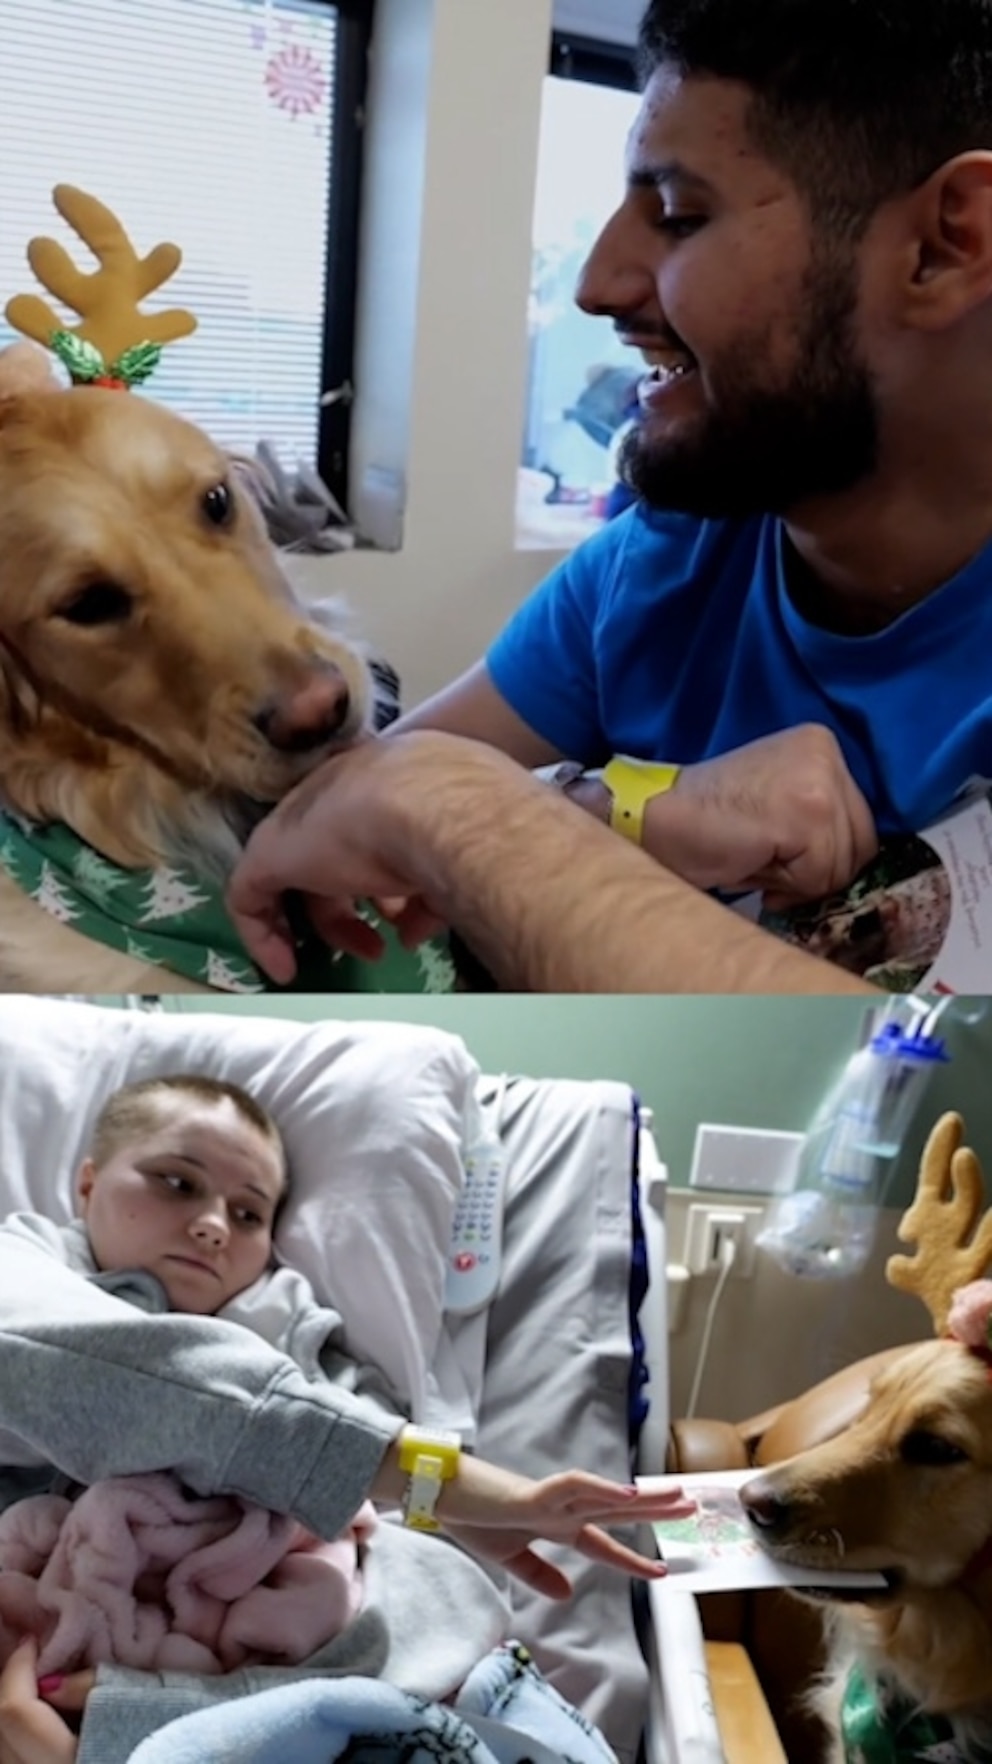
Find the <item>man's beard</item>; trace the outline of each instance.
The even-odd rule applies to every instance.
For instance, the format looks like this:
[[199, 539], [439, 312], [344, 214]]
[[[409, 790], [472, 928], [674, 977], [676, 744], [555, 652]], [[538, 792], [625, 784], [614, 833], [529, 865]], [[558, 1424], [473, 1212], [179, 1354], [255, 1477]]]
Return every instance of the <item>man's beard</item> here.
[[801, 320], [797, 330], [797, 362], [788, 385], [775, 389], [762, 385], [759, 374], [770, 345], [770, 334], [742, 338], [713, 367], [714, 405], [700, 417], [694, 434], [676, 440], [648, 439], [638, 422], [628, 434], [618, 455], [621, 479], [652, 507], [710, 518], [739, 518], [764, 513], [784, 513], [805, 500], [846, 490], [874, 471], [878, 453], [878, 413], [870, 377], [858, 357], [853, 321], [857, 303], [854, 263], [814, 256], [801, 291]]

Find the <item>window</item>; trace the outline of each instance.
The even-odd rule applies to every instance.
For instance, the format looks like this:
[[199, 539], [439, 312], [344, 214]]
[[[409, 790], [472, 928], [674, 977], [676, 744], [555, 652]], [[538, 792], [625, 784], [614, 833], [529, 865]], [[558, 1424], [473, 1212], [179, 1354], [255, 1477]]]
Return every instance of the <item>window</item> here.
[[[93, 193], [117, 214], [140, 252], [167, 238], [182, 246], [184, 261], [173, 279], [147, 299], [149, 307], [189, 306], [200, 320], [196, 334], [168, 347], [149, 387], [154, 396], [203, 426], [221, 445], [251, 451], [260, 439], [271, 440], [284, 463], [315, 462], [339, 499], [346, 495], [348, 394], [322, 407], [321, 394], [349, 382], [353, 329], [360, 133], [372, 0], [44, 0], [5, 0], [0, 64], [0, 285], [4, 296], [39, 290], [24, 256], [28, 238], [41, 234], [58, 239], [82, 268], [91, 262], [88, 250], [51, 206], [52, 187], [63, 181]], [[0, 343], [15, 335], [0, 317]]]
[[555, 37], [550, 75], [545, 79], [533, 234], [534, 248], [529, 320], [529, 385], [517, 508], [517, 543], [521, 546], [569, 547], [600, 525], [615, 475], [613, 456], [639, 366], [619, 344], [609, 323], [580, 313], [573, 297], [584, 258], [622, 194], [625, 140], [639, 105], [631, 59], [626, 51]]

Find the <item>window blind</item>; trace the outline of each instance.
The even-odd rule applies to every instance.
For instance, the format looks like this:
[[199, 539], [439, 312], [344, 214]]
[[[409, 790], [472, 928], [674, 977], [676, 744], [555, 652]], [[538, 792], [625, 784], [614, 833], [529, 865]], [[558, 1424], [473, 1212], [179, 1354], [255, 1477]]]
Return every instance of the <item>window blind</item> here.
[[[147, 390], [157, 399], [202, 425], [222, 446], [250, 450], [264, 437], [288, 460], [316, 460], [323, 339], [335, 67], [339, 36], [337, 9], [323, 0], [3, 0], [0, 27], [0, 308], [13, 293], [41, 292], [25, 258], [27, 241], [40, 233], [60, 240], [81, 268], [96, 268], [87, 248], [54, 210], [50, 191], [59, 181], [77, 185], [105, 202], [119, 217], [141, 255], [166, 238], [182, 247], [183, 262], [175, 276], [143, 303], [149, 311], [180, 304], [197, 314], [199, 330], [167, 348]], [[16, 336], [0, 315], [0, 344]]]

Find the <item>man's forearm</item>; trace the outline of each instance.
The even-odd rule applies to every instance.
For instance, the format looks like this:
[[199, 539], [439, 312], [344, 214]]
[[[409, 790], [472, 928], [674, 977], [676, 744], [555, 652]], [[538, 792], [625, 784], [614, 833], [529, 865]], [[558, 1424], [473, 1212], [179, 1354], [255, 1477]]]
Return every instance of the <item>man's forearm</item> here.
[[435, 790], [398, 829], [403, 867], [416, 871], [426, 898], [467, 940], [504, 988], [546, 992], [649, 993], [700, 992], [873, 994], [862, 982], [775, 939], [686, 884], [572, 805], [504, 762], [487, 764], [484, 778], [476, 755], [453, 759]]

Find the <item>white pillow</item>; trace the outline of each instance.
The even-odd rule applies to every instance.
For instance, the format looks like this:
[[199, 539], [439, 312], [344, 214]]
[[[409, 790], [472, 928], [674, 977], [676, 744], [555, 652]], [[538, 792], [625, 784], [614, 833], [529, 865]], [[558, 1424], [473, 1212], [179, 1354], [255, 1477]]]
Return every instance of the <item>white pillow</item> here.
[[72, 1176], [87, 1147], [93, 1120], [108, 1094], [126, 1082], [186, 1069], [242, 1084], [270, 1110], [285, 1137], [292, 1187], [276, 1233], [279, 1254], [309, 1278], [318, 1299], [341, 1312], [350, 1350], [358, 1360], [378, 1366], [414, 1418], [422, 1419], [431, 1396], [433, 1362], [441, 1329], [444, 1270], [455, 1205], [463, 1179], [463, 1148], [479, 1070], [459, 1037], [430, 1027], [402, 1024], [328, 1021], [312, 1025], [236, 1015], [126, 1011], [58, 998], [0, 996], [0, 1214], [28, 1208], [61, 1222], [73, 1215]]

